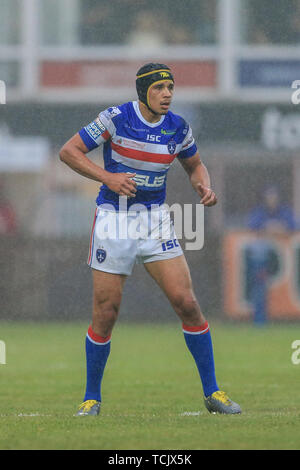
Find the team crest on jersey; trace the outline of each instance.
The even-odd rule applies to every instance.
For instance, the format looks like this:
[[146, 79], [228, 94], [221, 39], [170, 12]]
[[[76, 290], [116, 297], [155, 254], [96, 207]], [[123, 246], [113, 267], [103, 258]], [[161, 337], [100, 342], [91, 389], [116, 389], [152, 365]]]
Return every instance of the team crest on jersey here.
[[100, 248], [101, 249], [97, 249], [96, 254], [97, 261], [100, 263], [104, 262], [106, 258], [106, 251], [104, 249]]
[[172, 139], [168, 142], [167, 147], [169, 152], [172, 156], [175, 152], [176, 148], [176, 141], [173, 139]]

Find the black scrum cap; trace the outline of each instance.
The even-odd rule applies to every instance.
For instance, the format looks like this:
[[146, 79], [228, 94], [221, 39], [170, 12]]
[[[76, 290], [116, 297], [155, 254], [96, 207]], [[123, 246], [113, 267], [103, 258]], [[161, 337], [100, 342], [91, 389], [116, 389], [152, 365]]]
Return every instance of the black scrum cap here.
[[139, 100], [147, 106], [151, 110], [149, 105], [148, 96], [149, 90], [152, 85], [157, 82], [167, 80], [171, 80], [174, 84], [174, 79], [170, 69], [167, 65], [158, 63], [148, 63], [141, 67], [138, 71], [136, 75], [136, 87]]

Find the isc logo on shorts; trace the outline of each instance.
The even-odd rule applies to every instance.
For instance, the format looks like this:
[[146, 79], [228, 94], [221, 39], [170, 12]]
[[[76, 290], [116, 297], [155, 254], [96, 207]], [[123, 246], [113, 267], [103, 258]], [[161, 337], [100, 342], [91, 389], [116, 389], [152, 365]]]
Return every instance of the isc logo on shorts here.
[[169, 250], [175, 247], [179, 247], [179, 245], [177, 239], [172, 239], [174, 240], [168, 240], [167, 242], [163, 242], [162, 245], [162, 250], [165, 251]]

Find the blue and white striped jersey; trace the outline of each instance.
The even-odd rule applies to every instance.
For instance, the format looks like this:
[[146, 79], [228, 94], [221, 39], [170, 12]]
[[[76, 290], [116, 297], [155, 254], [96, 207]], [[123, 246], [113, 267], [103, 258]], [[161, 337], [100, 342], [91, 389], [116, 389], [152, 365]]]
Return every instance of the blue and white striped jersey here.
[[[138, 203], [150, 208], [152, 204], [159, 205], [164, 203], [166, 195], [166, 188], [167, 172], [175, 158], [188, 158], [194, 155], [197, 151], [191, 128], [183, 118], [169, 111], [166, 115], [162, 115], [160, 120], [155, 123], [150, 123], [145, 120], [140, 111], [138, 101], [123, 104], [117, 107], [111, 107], [100, 113], [95, 120], [80, 130], [79, 134], [89, 151], [103, 144], [104, 146], [103, 153], [105, 169], [111, 172], [127, 172], [136, 173], [134, 179], [137, 185], [136, 198], [128, 198], [128, 206]], [[119, 207], [119, 195], [103, 184], [96, 201], [98, 205], [104, 204], [112, 204], [117, 210]]]

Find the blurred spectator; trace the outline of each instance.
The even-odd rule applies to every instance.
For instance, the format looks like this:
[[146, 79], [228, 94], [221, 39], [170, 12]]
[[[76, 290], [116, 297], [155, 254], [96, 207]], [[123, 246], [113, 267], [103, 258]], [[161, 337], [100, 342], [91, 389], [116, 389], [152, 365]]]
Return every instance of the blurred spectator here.
[[[108, 2], [106, 4], [102, 4], [88, 5], [91, 3], [88, 1], [86, 6], [82, 3], [82, 9], [80, 19], [80, 33], [81, 43], [85, 45], [101, 44], [103, 42], [113, 42], [111, 36], [111, 32], [112, 32], [109, 19], [111, 12], [111, 7]], [[109, 34], [107, 37], [107, 31]]]
[[267, 233], [285, 233], [288, 231], [295, 230], [295, 222], [292, 209], [287, 205], [283, 204], [280, 200], [279, 190], [274, 186], [269, 186], [263, 193], [263, 203], [249, 213], [249, 227], [254, 230], [264, 230], [269, 232]]
[[166, 38], [164, 34], [165, 28], [163, 28], [159, 18], [155, 13], [150, 10], [142, 10], [137, 12], [134, 19], [133, 26], [127, 40], [128, 44], [133, 46], [147, 48], [159, 47], [166, 42]]
[[290, 41], [288, 41], [292, 44], [299, 44], [300, 42], [300, 0], [296, 0], [295, 8], [290, 16], [290, 24], [289, 31]]
[[216, 41], [217, 10], [216, 5], [216, 0], [189, 0], [187, 8], [187, 3], [181, 2], [176, 4], [169, 0], [163, 2], [165, 19], [164, 22], [164, 28], [167, 34], [169, 44], [214, 44]]
[[167, 43], [171, 45], [176, 45], [174, 44], [181, 45], [190, 44], [194, 42], [195, 38], [194, 37], [194, 33], [191, 28], [186, 27], [184, 24], [175, 23], [173, 22], [168, 24], [169, 18], [168, 20], [167, 16], [164, 22], [167, 40]]
[[151, 3], [147, 0], [81, 0], [80, 25], [79, 23], [80, 42], [85, 45], [118, 44], [129, 44], [141, 47], [155, 47], [164, 44], [190, 44], [194, 43], [211, 44], [216, 41], [216, 0], [191, 0], [187, 3], [181, 1], [167, 0], [151, 0]]
[[217, 28], [216, 29], [217, 21], [217, 6], [215, 0], [203, 0], [199, 3], [198, 10], [198, 15], [196, 15], [197, 23], [195, 27], [195, 38], [197, 43], [204, 44], [214, 44], [217, 40], [216, 36]]
[[[138, 6], [134, 7], [132, 0], [100, 0], [81, 0], [81, 7], [79, 31], [80, 31], [80, 42], [84, 45], [120, 44], [125, 41], [128, 33], [132, 26], [132, 20], [134, 12]], [[137, 5], [144, 4], [140, 0]]]
[[263, 28], [263, 27], [258, 24], [255, 24], [251, 29], [251, 31], [248, 37], [248, 42], [251, 44], [268, 44], [270, 41], [268, 34]]
[[291, 43], [291, 26], [290, 19], [296, 14], [295, 9], [295, 0], [291, 0], [287, 3], [286, 0], [243, 0], [242, 5], [242, 13], [247, 14], [247, 25], [246, 42], [260, 44], [287, 44]]
[[0, 235], [12, 235], [16, 234], [17, 229], [16, 218], [16, 214], [11, 204], [8, 200], [5, 192], [4, 183], [0, 180]]
[[1, 17], [0, 40], [0, 44], [19, 44], [21, 37], [21, 13], [22, 9], [20, 0], [1, 0]]
[[256, 325], [264, 325], [267, 321], [267, 298], [270, 279], [274, 271], [274, 258], [272, 258], [272, 239], [274, 239], [274, 235], [283, 234], [287, 234], [296, 229], [296, 225], [293, 213], [290, 207], [281, 203], [279, 191], [276, 187], [269, 187], [264, 191], [261, 204], [250, 212], [248, 219], [248, 227], [255, 233], [256, 237], [254, 241], [248, 246], [246, 257], [247, 272], [250, 302], [252, 303], [254, 311], [254, 321]]

